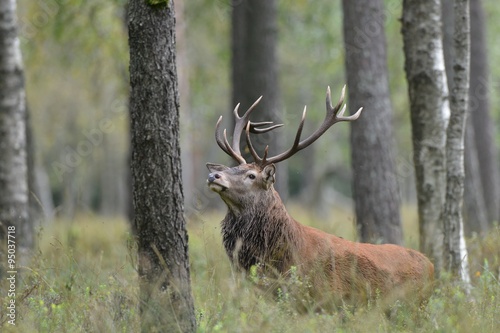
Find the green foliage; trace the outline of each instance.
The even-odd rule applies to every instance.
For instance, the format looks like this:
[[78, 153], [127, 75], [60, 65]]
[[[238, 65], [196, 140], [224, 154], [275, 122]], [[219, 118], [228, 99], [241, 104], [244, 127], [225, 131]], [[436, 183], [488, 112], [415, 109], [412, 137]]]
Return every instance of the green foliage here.
[[164, 4], [169, 5], [170, 1], [171, 0], [147, 0], [148, 4], [153, 5], [157, 5]]
[[[289, 279], [280, 282], [282, 287], [273, 292], [265, 288], [257, 267], [247, 278], [232, 270], [222, 245], [218, 223], [222, 216], [205, 211], [202, 219], [189, 221], [191, 273], [199, 332], [383, 332], [496, 332], [500, 324], [500, 284], [499, 280], [500, 232], [498, 228], [489, 236], [487, 250], [471, 251], [470, 263], [481, 262], [479, 270], [473, 274], [473, 284], [470, 293], [446, 275], [437, 281], [433, 294], [427, 303], [420, 306], [410, 305], [397, 301], [387, 309], [378, 296], [365, 308], [343, 307], [332, 312], [316, 312], [312, 300], [299, 299], [293, 289], [309, 289], [309, 283], [292, 271]], [[31, 263], [24, 269], [18, 286], [16, 327], [9, 326], [1, 316], [2, 332], [135, 332], [139, 331], [138, 288], [135, 255], [127, 224], [121, 220], [111, 220], [88, 216], [81, 216], [73, 221], [57, 221], [40, 232], [38, 251]], [[313, 217], [306, 218], [307, 213], [298, 206], [293, 206], [294, 213], [304, 217], [305, 223], [325, 229], [325, 224]], [[348, 238], [354, 238], [350, 228], [338, 222], [330, 227], [341, 232]], [[338, 212], [330, 212], [339, 216]]]

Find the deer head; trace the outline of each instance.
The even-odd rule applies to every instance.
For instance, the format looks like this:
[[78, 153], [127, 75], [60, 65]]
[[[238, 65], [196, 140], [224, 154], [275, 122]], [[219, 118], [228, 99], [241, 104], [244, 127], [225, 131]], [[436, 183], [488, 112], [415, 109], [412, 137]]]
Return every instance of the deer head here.
[[[241, 118], [238, 113], [239, 103], [234, 110], [235, 124], [232, 139], [232, 145], [228, 142], [226, 128], [221, 134], [220, 127], [222, 115], [217, 122], [215, 134], [216, 142], [223, 151], [234, 159], [239, 165], [231, 168], [220, 164], [206, 163], [210, 173], [207, 181], [210, 189], [218, 193], [230, 208], [239, 210], [247, 204], [256, 202], [256, 195], [265, 191], [270, 191], [273, 187], [276, 172], [275, 163], [288, 159], [299, 151], [307, 147], [313, 143], [334, 124], [343, 121], [352, 121], [357, 119], [361, 113], [362, 107], [352, 116], [343, 116], [346, 108], [344, 103], [345, 91], [345, 85], [339, 100], [334, 108], [331, 103], [330, 87], [327, 88], [326, 99], [326, 116], [320, 127], [306, 139], [300, 140], [306, 115], [306, 106], [304, 110], [292, 147], [286, 151], [275, 156], [268, 157], [268, 147], [267, 145], [261, 158], [251, 143], [250, 133], [258, 134], [270, 131], [284, 125], [280, 124], [273, 125], [271, 121], [254, 123], [249, 120], [250, 115], [260, 101], [262, 96], [248, 109]], [[244, 129], [246, 133], [246, 142], [254, 161], [248, 164], [240, 152], [240, 140]]]

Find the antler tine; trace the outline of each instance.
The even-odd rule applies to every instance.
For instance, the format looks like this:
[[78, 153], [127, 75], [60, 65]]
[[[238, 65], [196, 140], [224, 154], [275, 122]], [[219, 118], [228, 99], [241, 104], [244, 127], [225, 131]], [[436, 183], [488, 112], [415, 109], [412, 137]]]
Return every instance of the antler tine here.
[[[240, 151], [240, 143], [241, 135], [246, 126], [249, 121], [250, 114], [255, 108], [262, 98], [261, 95], [250, 107], [244, 114], [241, 118], [238, 114], [238, 111], [240, 104], [237, 105], [234, 110], [235, 125], [234, 128], [232, 142], [232, 150], [241, 157], [242, 155]], [[245, 163], [247, 162], [242, 162]]]
[[327, 92], [327, 98], [326, 102], [327, 112], [327, 118], [330, 110], [332, 112], [335, 121], [332, 125], [337, 122], [344, 121], [350, 121], [358, 119], [360, 115], [363, 108], [358, 109], [356, 113], [350, 116], [344, 117], [343, 115], [346, 109], [345, 103], [341, 109], [340, 106], [344, 103], [346, 85], [344, 85], [341, 92], [341, 96], [335, 108], [332, 107], [331, 102], [331, 97], [330, 88], [328, 85]]
[[220, 134], [220, 125], [222, 121], [222, 115], [221, 115], [218, 120], [216, 124], [215, 137], [216, 141], [218, 145], [222, 150], [228, 154], [229, 154], [229, 151], [227, 151], [223, 138]]
[[221, 135], [220, 130], [220, 125], [222, 120], [222, 116], [220, 116], [216, 124], [215, 136], [218, 146], [228, 155], [234, 159], [239, 163], [242, 164], [246, 163], [246, 162], [239, 151], [239, 147], [238, 146], [238, 151], [236, 151], [230, 146], [228, 141], [227, 138], [226, 129], [223, 130], [223, 135]]
[[246, 137], [247, 145], [251, 154], [253, 158], [255, 163], [259, 164], [263, 164], [264, 159], [260, 157], [254, 148], [250, 138], [250, 130], [251, 126], [250, 122], [248, 122], [246, 128]]
[[226, 148], [230, 153], [229, 155], [233, 157], [241, 164], [245, 164], [246, 162], [245, 160], [239, 152], [239, 148], [238, 146], [238, 151], [231, 147], [227, 139], [226, 130], [225, 128], [223, 133], [224, 139], [224, 143], [226, 147]]
[[263, 128], [256, 128], [259, 126], [268, 125], [274, 123], [271, 121], [267, 121], [265, 122], [249, 122], [250, 124], [250, 132], [256, 134], [260, 134], [265, 133], [274, 129], [277, 128], [284, 126], [284, 124], [277, 124], [269, 127]]
[[251, 132], [259, 134], [267, 132], [284, 125], [280, 124], [267, 127], [261, 127], [261, 126], [274, 124], [271, 122], [259, 122], [253, 123], [249, 121], [250, 115], [262, 98], [261, 95], [250, 107], [241, 118], [238, 113], [240, 104], [238, 103], [233, 111], [235, 122], [232, 139], [232, 145], [230, 145], [227, 136], [227, 132], [225, 128], [222, 135], [220, 131], [220, 126], [222, 119], [222, 115], [217, 122], [215, 135], [217, 144], [227, 154], [241, 164], [245, 164], [246, 162], [241, 153], [240, 148], [240, 143], [241, 135], [245, 127], [249, 126]]
[[259, 163], [263, 166], [273, 163], [279, 162], [289, 158], [299, 151], [310, 145], [314, 142], [332, 126], [337, 122], [346, 121], [352, 121], [357, 119], [360, 115], [363, 108], [361, 108], [353, 115], [347, 117], [343, 116], [346, 106], [344, 103], [346, 85], [343, 87], [340, 98], [335, 107], [331, 106], [331, 93], [330, 88], [328, 85], [326, 96], [326, 113], [324, 121], [317, 130], [301, 142], [300, 139], [306, 115], [306, 107], [304, 110], [302, 118], [298, 128], [294, 142], [291, 148], [280, 154], [267, 159], [261, 159]]
[[[253, 146], [250, 137], [250, 132], [256, 133], [258, 134], [267, 132], [280, 127], [284, 124], [279, 124], [275, 125], [265, 128], [255, 128], [255, 126], [266, 124], [271, 124], [274, 122], [266, 122], [254, 123], [248, 122], [246, 128], [246, 137], [247, 145], [253, 158], [254, 158], [255, 163], [262, 165], [266, 165], [266, 161], [268, 153], [269, 146], [266, 146], [264, 153], [263, 158], [260, 157]], [[253, 127], [254, 131], [251, 131]]]
[[292, 148], [289, 150], [291, 151], [297, 147], [298, 147], [300, 143], [300, 139], [303, 128], [303, 127], [305, 120], [307, 110], [307, 106], [304, 107], [304, 108], [302, 117], [298, 128], [294, 142]]

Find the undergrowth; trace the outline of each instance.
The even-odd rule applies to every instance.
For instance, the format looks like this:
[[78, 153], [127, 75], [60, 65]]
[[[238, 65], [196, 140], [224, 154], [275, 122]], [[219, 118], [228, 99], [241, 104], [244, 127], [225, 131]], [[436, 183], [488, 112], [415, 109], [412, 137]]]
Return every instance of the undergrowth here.
[[[273, 294], [255, 286], [259, 276], [251, 275], [247, 279], [232, 270], [223, 248], [219, 228], [220, 215], [205, 214], [197, 219], [191, 219], [188, 224], [190, 241], [191, 278], [199, 332], [497, 332], [500, 325], [500, 230], [497, 226], [485, 237], [473, 237], [468, 240], [472, 283], [470, 291], [447, 276], [442, 276], [436, 283], [433, 294], [426, 304], [418, 306], [397, 302], [390, 305], [389, 311], [376, 300], [364, 307], [356, 309], [345, 307], [329, 313], [323, 313], [311, 310], [297, 311], [295, 306], [298, 300], [283, 288]], [[138, 286], [133, 242], [126, 221], [92, 216], [81, 216], [72, 221], [58, 220], [40, 230], [37, 247], [30, 264], [19, 269], [16, 299], [16, 326], [9, 325], [3, 309], [0, 319], [2, 332], [139, 332], [140, 322], [138, 307]], [[321, 223], [294, 207], [294, 215], [300, 215], [300, 221], [346, 237], [353, 237], [352, 223], [346, 215], [336, 214], [343, 223], [330, 225]], [[2, 280], [1, 307], [6, 308], [8, 300]], [[293, 275], [288, 283], [303, 286], [308, 283]], [[413, 245], [414, 237], [407, 237]]]

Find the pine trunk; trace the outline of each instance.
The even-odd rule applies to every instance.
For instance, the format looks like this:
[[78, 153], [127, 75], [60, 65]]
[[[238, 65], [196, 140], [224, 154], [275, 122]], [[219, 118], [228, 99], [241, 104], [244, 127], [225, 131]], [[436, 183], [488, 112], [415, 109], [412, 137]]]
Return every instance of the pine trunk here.
[[346, 70], [349, 98], [349, 109], [351, 114], [364, 107], [361, 117], [351, 124], [351, 149], [353, 176], [353, 188], [357, 223], [360, 228], [362, 242], [402, 244], [402, 233], [400, 217], [400, 201], [394, 157], [393, 116], [389, 92], [386, 57], [386, 43], [384, 25], [384, 10], [383, 1], [377, 0], [350, 1], [343, 0], [344, 20], [344, 40], [346, 51]]
[[166, 332], [194, 332], [196, 328], [193, 303], [191, 292], [188, 252], [188, 239], [183, 212], [183, 198], [179, 138], [179, 104], [175, 47], [175, 21], [173, 1], [165, 1], [152, 6], [143, 0], [131, 0], [129, 10], [129, 35], [130, 57], [132, 157], [131, 163], [132, 173], [134, 210], [138, 241], [138, 267], [140, 283], [141, 332], [161, 331]]

